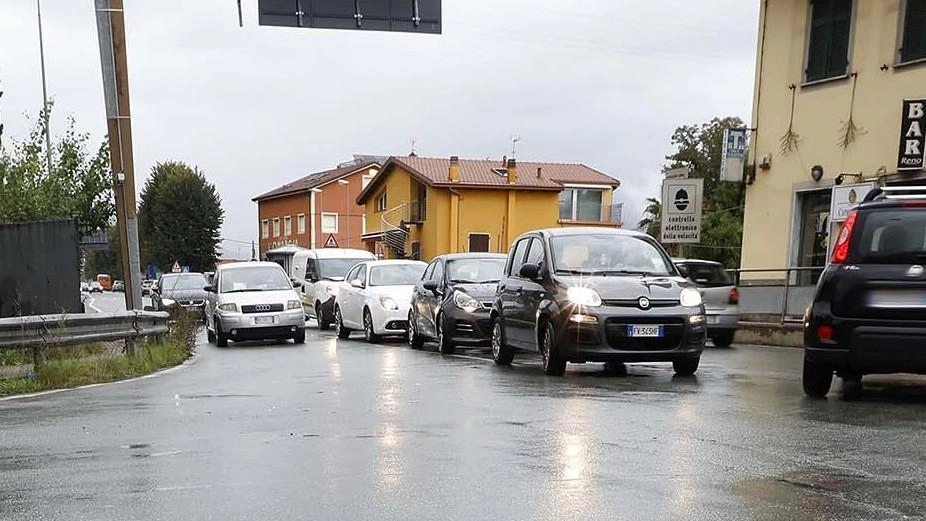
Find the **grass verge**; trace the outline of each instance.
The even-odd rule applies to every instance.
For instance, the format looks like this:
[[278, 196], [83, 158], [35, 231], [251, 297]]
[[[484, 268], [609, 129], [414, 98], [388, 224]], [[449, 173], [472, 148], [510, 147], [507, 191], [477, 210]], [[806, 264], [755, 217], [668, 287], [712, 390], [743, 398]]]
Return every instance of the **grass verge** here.
[[55, 389], [68, 388], [97, 383], [110, 382], [140, 376], [180, 364], [192, 355], [197, 322], [189, 317], [179, 316], [172, 322], [171, 331], [162, 341], [146, 343], [140, 342], [136, 345], [135, 356], [115, 355], [99, 356], [97, 349], [75, 349], [70, 357], [61, 356], [48, 359], [44, 366], [38, 370], [30, 377], [0, 379], [0, 396], [31, 393]]

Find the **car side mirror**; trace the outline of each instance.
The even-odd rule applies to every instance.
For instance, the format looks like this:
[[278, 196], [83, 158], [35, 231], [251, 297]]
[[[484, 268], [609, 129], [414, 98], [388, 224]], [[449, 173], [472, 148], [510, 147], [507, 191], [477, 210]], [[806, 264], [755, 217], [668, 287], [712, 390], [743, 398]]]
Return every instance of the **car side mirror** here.
[[[208, 285], [204, 287], [203, 290], [209, 293], [216, 293], [216, 289], [215, 286], [211, 285]], [[151, 291], [154, 292], [154, 291], [153, 287]]]
[[422, 286], [425, 290], [429, 291], [436, 296], [440, 295], [440, 290], [438, 282], [431, 280], [423, 282]]
[[350, 283], [351, 286], [355, 288], [361, 289], [365, 288], [363, 282], [359, 279], [353, 279]]
[[303, 282], [295, 278], [291, 278], [291, 282], [294, 288], [302, 288], [303, 286]]
[[530, 263], [526, 263], [521, 266], [519, 273], [520, 277], [531, 280], [535, 280], [539, 278], [540, 274], [540, 265]]

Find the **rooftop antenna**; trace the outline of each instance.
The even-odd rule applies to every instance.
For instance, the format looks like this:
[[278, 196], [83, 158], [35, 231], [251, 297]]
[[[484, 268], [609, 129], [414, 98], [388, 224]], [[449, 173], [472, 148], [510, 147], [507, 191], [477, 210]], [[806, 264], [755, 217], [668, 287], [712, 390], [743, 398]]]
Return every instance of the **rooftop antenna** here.
[[417, 139], [413, 137], [411, 140], [411, 151], [410, 156], [412, 157], [416, 157], [417, 155], [416, 151]]
[[239, 27], [243, 27], [243, 23], [242, 6], [241, 0], [237, 0], [238, 15], [239, 23]]
[[512, 150], [511, 157], [512, 159], [516, 159], [516, 150], [517, 144], [520, 140], [520, 136], [516, 134], [513, 134], [511, 139], [512, 143]]

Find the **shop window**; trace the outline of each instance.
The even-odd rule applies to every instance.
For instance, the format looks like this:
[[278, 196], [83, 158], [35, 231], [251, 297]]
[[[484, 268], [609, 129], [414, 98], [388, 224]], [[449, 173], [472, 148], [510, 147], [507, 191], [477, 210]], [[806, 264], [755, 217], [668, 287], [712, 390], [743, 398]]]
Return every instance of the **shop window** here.
[[800, 221], [797, 266], [808, 268], [821, 268], [812, 270], [802, 270], [797, 277], [800, 285], [815, 285], [828, 261], [830, 235], [830, 218], [831, 190], [818, 191], [806, 192], [799, 194]]

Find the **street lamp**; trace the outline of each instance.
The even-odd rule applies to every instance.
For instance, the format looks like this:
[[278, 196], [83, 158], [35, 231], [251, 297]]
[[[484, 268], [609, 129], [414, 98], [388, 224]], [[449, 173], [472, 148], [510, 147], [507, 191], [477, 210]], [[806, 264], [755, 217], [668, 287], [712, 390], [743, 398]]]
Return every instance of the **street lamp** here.
[[345, 179], [339, 179], [337, 183], [345, 187], [344, 190], [345, 196], [346, 228], [346, 242], [345, 247], [350, 247], [351, 236], [350, 231], [350, 219], [349, 186], [350, 182]]

